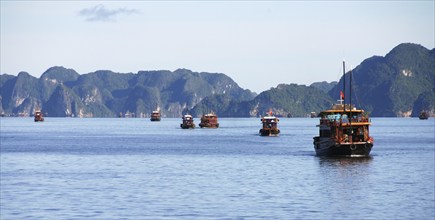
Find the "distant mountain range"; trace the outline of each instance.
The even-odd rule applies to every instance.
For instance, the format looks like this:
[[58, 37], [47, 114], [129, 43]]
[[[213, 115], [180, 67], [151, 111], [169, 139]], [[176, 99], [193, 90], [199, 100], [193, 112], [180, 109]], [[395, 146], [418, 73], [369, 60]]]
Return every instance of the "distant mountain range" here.
[[[122, 116], [149, 117], [151, 111], [160, 108], [163, 117], [179, 117], [187, 112], [196, 116], [213, 111], [222, 117], [255, 117], [271, 111], [282, 117], [305, 117], [312, 112], [318, 112], [331, 106], [343, 89], [343, 77], [337, 82], [316, 82], [309, 86], [292, 84], [281, 84], [276, 87], [258, 94], [241, 88], [229, 77], [221, 73], [199, 73], [184, 69], [173, 71], [140, 71], [136, 73], [117, 73], [107, 70], [103, 70], [81, 75], [74, 70], [61, 67], [51, 67], [38, 79], [25, 72], [21, 72], [16, 76], [5, 74], [1, 75], [0, 84], [0, 111], [3, 115], [24, 116], [32, 115], [36, 109], [40, 109], [48, 117], [115, 117]], [[384, 57], [376, 56], [366, 59], [352, 71], [352, 103], [366, 110], [373, 116], [389, 117], [416, 116], [423, 110], [435, 115], [434, 101], [435, 97], [435, 49], [429, 50], [419, 45], [407, 43], [398, 45]], [[346, 75], [346, 94], [350, 93], [350, 71]]]
[[141, 71], [136, 74], [130, 73], [115, 73], [111, 71], [97, 71], [92, 73], [80, 75], [73, 70], [62, 67], [52, 67], [42, 74], [38, 79], [24, 72], [19, 73], [17, 77], [3, 74], [1, 80], [1, 111], [8, 115], [31, 115], [39, 107], [46, 116], [59, 117], [75, 116], [80, 117], [113, 117], [129, 115], [139, 117], [148, 117], [152, 110], [160, 109], [164, 117], [180, 117], [183, 111], [189, 110], [206, 97], [219, 94], [225, 94], [235, 101], [244, 101], [253, 99], [256, 94], [241, 88], [230, 78], [224, 74], [210, 73], [197, 73], [184, 69], [180, 69], [173, 72], [167, 71]]

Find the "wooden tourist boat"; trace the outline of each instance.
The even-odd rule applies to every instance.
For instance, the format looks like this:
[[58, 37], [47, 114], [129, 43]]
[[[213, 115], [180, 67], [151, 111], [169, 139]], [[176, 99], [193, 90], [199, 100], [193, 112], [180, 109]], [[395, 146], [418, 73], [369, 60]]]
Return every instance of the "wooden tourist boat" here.
[[[369, 134], [369, 127], [371, 124], [369, 116], [363, 112], [365, 110], [357, 109], [351, 104], [343, 104], [344, 99], [344, 95], [341, 91], [340, 96], [339, 103], [333, 105], [331, 109], [320, 112], [320, 122], [317, 126], [319, 129], [319, 136], [314, 137], [313, 143], [317, 156], [368, 156], [374, 144], [374, 139]], [[345, 65], [343, 61], [343, 73], [345, 70]], [[349, 78], [352, 82], [351, 72]]]
[[261, 117], [262, 127], [259, 131], [259, 134], [262, 136], [278, 136], [280, 132], [277, 125], [279, 121], [279, 120], [277, 117], [273, 116], [272, 112], [271, 112], [265, 116]]
[[190, 115], [187, 114], [182, 117], [182, 123], [180, 125], [181, 128], [186, 129], [193, 128], [191, 129], [195, 128], [195, 123], [194, 125], [193, 117]]
[[429, 113], [425, 111], [422, 111], [419, 116], [419, 119], [423, 120], [427, 120], [429, 117]]
[[44, 119], [43, 115], [41, 111], [35, 111], [34, 116], [34, 121], [37, 122], [43, 122], [44, 120]]
[[213, 112], [211, 112], [211, 113], [203, 115], [201, 118], [201, 122], [199, 124], [200, 127], [203, 128], [218, 128], [219, 126], [218, 119], [217, 115]]
[[155, 110], [157, 111], [152, 111], [152, 113], [150, 119], [152, 121], [161, 121], [161, 115], [159, 110]]

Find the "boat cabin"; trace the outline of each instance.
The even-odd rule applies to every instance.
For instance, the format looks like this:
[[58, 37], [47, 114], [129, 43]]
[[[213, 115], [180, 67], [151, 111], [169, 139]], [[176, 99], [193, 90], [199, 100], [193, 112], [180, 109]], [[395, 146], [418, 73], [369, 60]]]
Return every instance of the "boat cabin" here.
[[44, 119], [43, 115], [41, 111], [36, 111], [34, 115], [34, 121], [37, 122], [43, 122], [44, 120]]
[[[320, 113], [319, 136], [321, 138], [330, 138], [334, 139], [338, 143], [343, 143], [364, 142], [370, 140], [369, 131], [369, 125], [371, 124], [368, 116], [364, 112], [363, 110], [357, 110], [355, 107], [347, 105], [334, 105], [332, 109], [324, 111]], [[345, 111], [344, 107], [348, 107]]]
[[202, 128], [217, 128], [219, 127], [218, 118], [214, 113], [208, 113], [210, 114], [206, 114], [201, 117], [201, 121], [199, 125]]
[[195, 126], [194, 121], [192, 116], [187, 114], [182, 117], [182, 123], [180, 125], [181, 128], [186, 129], [193, 128], [191, 129], [195, 128]]
[[153, 121], [160, 121], [161, 119], [161, 115], [159, 111], [152, 111], [151, 117], [150, 120]]
[[278, 125], [279, 119], [271, 114], [270, 112], [268, 115], [261, 118], [262, 127], [259, 131], [259, 134], [262, 136], [278, 136], [280, 132], [279, 128], [278, 130]]

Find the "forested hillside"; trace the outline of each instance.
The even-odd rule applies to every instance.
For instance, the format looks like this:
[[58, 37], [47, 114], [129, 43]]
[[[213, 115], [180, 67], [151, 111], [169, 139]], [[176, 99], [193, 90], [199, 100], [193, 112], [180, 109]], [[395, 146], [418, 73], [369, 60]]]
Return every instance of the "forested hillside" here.
[[[366, 59], [352, 71], [352, 101], [360, 107], [371, 113], [372, 116], [400, 117], [409, 116], [415, 117], [423, 110], [431, 112], [431, 114], [435, 114], [434, 110], [435, 66], [435, 49], [429, 50], [419, 45], [407, 43], [399, 45], [392, 50], [384, 57], [380, 56], [376, 56]], [[339, 91], [343, 91], [343, 77], [334, 88], [329, 91], [329, 95], [338, 99]], [[346, 94], [350, 93], [350, 72], [346, 73]], [[349, 102], [348, 95], [346, 101]]]

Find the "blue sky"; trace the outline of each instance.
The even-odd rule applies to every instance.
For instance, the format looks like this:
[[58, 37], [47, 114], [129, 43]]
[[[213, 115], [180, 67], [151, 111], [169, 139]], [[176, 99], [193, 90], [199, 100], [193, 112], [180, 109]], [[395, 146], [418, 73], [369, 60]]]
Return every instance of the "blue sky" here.
[[240, 86], [259, 93], [281, 83], [309, 84], [320, 81], [337, 81], [341, 75], [341, 62], [344, 58], [350, 66], [357, 66], [365, 59], [375, 55], [383, 56], [400, 43], [410, 42], [420, 44], [429, 49], [434, 48], [435, 7], [432, 1], [275, 1], [6, 1], [1, 1], [1, 61], [0, 72], [15, 75], [24, 70], [37, 77], [51, 66], [63, 66], [83, 74], [103, 69], [126, 73], [142, 70], [173, 70], [185, 68], [198, 72], [213, 72], [224, 73], [234, 79]]

